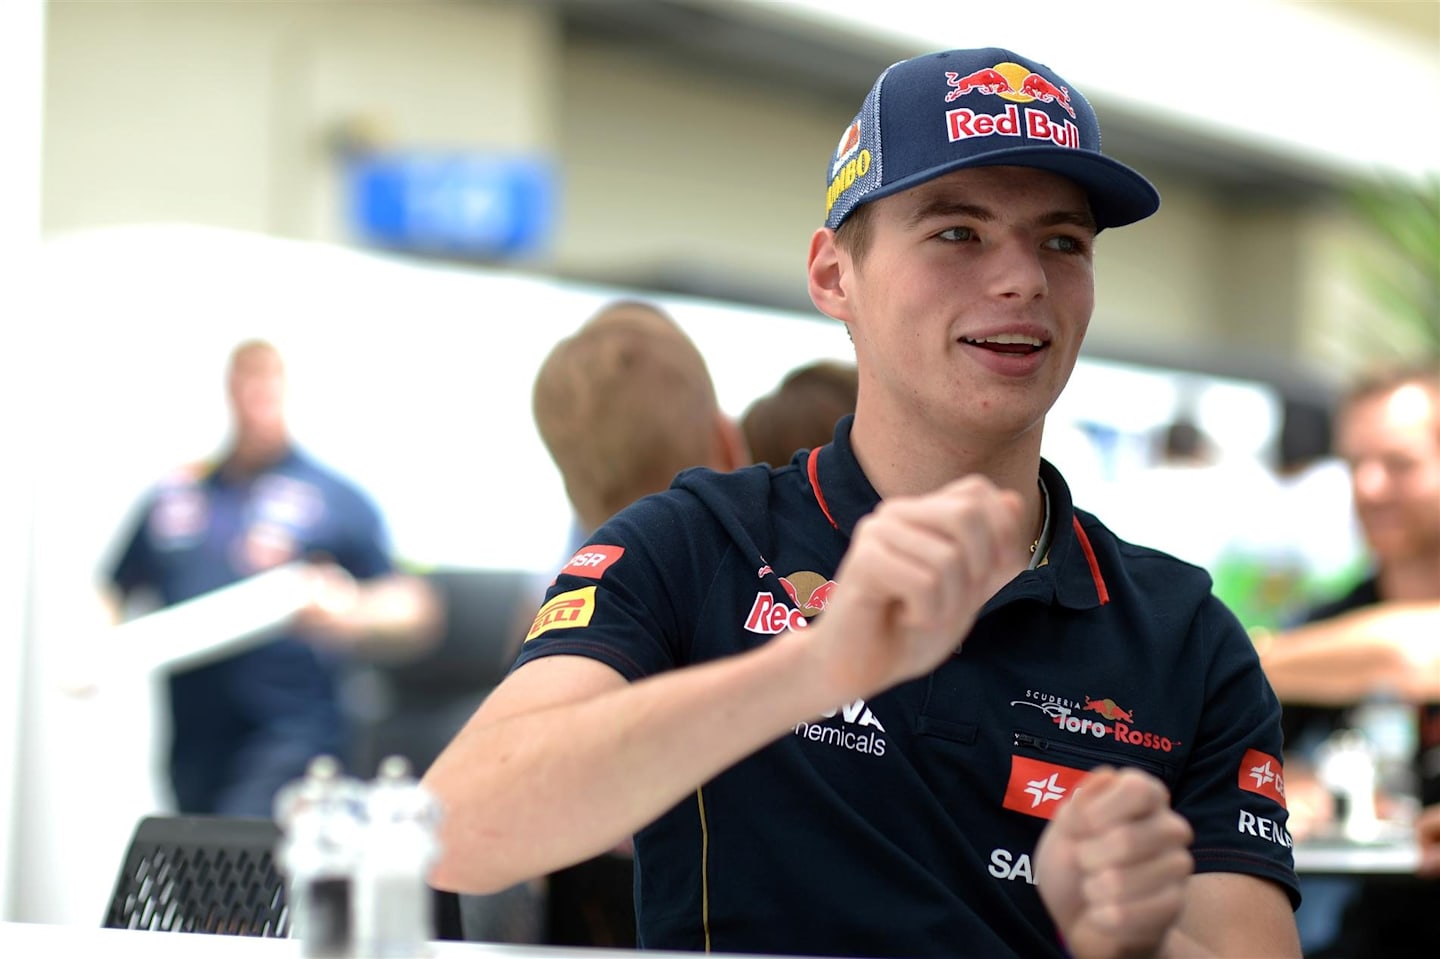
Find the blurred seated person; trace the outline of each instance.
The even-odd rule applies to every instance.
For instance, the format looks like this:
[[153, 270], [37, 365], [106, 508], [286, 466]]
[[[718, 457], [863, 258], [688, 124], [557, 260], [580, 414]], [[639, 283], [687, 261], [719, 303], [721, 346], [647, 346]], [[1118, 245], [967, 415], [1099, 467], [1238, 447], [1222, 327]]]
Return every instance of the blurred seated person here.
[[1417, 819], [1416, 828], [1417, 840], [1420, 850], [1420, 861], [1418, 872], [1422, 877], [1440, 879], [1440, 804], [1424, 807]]
[[[1304, 626], [1277, 634], [1255, 631], [1262, 666], [1285, 711], [1287, 795], [1292, 835], [1299, 840], [1335, 829], [1338, 812], [1318, 764], [1333, 733], [1357, 722], [1354, 708], [1381, 697], [1410, 704], [1413, 754], [1408, 765], [1412, 781], [1396, 794], [1376, 796], [1378, 814], [1404, 820], [1416, 806], [1440, 804], [1440, 363], [1386, 373], [1364, 381], [1348, 394], [1336, 414], [1336, 448], [1350, 470], [1354, 508], [1372, 563], [1372, 573], [1346, 595], [1311, 612]], [[1321, 881], [1302, 878], [1303, 903], [1297, 916], [1308, 955], [1399, 954], [1440, 907], [1440, 885], [1384, 889], [1354, 881]], [[1322, 933], [1306, 917], [1336, 915], [1347, 902], [1338, 930], [1327, 922]]]
[[287, 563], [301, 561], [310, 596], [279, 636], [198, 666], [175, 669], [168, 677], [170, 732], [169, 778], [180, 813], [270, 817], [275, 793], [288, 782], [303, 775], [310, 760], [321, 753], [344, 757], [350, 736], [338, 695], [339, 671], [351, 656], [396, 661], [423, 654], [438, 636], [439, 607], [433, 593], [420, 578], [396, 572], [383, 519], [372, 501], [354, 484], [311, 457], [292, 441], [285, 413], [286, 370], [278, 350], [268, 342], [253, 339], [237, 345], [229, 357], [227, 381], [231, 428], [227, 444], [215, 460], [184, 467], [161, 479], [145, 498], [108, 572], [107, 600], [117, 621], [142, 597], [162, 607], [196, 599]]
[[835, 360], [820, 360], [801, 366], [787, 373], [774, 390], [752, 402], [741, 417], [741, 426], [753, 461], [778, 468], [788, 464], [797, 450], [818, 448], [831, 441], [836, 424], [843, 416], [854, 412], [858, 390], [858, 373], [855, 363]]
[[[697, 465], [728, 471], [749, 464], [749, 455], [738, 425], [720, 409], [708, 366], [695, 344], [665, 311], [644, 301], [620, 300], [605, 305], [573, 334], [555, 345], [542, 364], [533, 387], [533, 413], [542, 438], [561, 475], [584, 540], [617, 511], [639, 498], [667, 489], [678, 472]], [[549, 876], [550, 944], [634, 947], [633, 863], [628, 844]], [[582, 545], [573, 562], [588, 554]]]

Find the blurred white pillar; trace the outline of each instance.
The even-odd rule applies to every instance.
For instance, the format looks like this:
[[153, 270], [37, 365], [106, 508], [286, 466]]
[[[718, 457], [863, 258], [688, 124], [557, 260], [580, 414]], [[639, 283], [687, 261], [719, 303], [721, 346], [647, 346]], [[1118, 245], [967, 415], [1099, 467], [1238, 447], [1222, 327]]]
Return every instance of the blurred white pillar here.
[[20, 723], [27, 646], [30, 635], [30, 598], [32, 550], [34, 418], [42, 414], [26, 401], [31, 397], [30, 333], [36, 310], [31, 283], [40, 234], [44, 40], [44, 0], [13, 0], [0, 5], [0, 113], [5, 119], [7, 145], [0, 151], [0, 306], [0, 334], [10, 344], [0, 355], [0, 435], [6, 442], [6, 466], [0, 473], [0, 919], [14, 918], [17, 859]]

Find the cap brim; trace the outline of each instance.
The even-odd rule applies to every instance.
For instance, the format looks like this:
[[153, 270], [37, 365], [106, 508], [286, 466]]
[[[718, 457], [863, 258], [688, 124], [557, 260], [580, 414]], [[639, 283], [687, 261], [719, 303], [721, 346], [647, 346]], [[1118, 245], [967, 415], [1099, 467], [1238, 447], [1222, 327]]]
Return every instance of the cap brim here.
[[987, 166], [1023, 166], [1046, 170], [1072, 179], [1086, 190], [1098, 228], [1117, 227], [1133, 223], [1153, 215], [1160, 206], [1160, 194], [1147, 179], [1126, 165], [1093, 151], [1047, 147], [1018, 147], [1013, 149], [992, 151], [979, 156], [965, 158], [931, 168], [867, 193], [860, 202], [865, 203], [906, 190], [957, 170]]

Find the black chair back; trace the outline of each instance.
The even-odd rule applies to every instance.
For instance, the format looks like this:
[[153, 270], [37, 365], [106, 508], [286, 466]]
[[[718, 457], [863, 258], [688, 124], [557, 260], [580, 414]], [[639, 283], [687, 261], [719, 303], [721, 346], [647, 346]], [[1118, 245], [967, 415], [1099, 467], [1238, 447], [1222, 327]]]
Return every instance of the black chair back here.
[[137, 826], [116, 881], [104, 922], [104, 927], [283, 938], [290, 932], [285, 880], [274, 858], [282, 832], [271, 819], [182, 815], [145, 817]]

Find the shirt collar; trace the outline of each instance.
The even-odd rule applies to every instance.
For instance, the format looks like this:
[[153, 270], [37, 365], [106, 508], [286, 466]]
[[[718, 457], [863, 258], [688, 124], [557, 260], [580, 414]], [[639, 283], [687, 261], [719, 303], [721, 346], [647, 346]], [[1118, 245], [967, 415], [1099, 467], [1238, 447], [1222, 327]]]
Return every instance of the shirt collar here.
[[[1093, 532], [1102, 528], [1091, 516], [1076, 512], [1068, 486], [1055, 466], [1042, 459], [1038, 470], [1049, 494], [1052, 524], [1048, 561], [1043, 566], [1023, 572], [990, 601], [993, 606], [1026, 597], [1056, 603], [1071, 609], [1089, 609], [1109, 602], [1100, 555], [1096, 553], [1086, 526]], [[857, 522], [876, 507], [881, 500], [854, 456], [850, 435], [854, 415], [847, 415], [837, 423], [832, 442], [810, 452], [805, 461], [806, 476], [817, 507], [837, 530], [849, 539]]]

